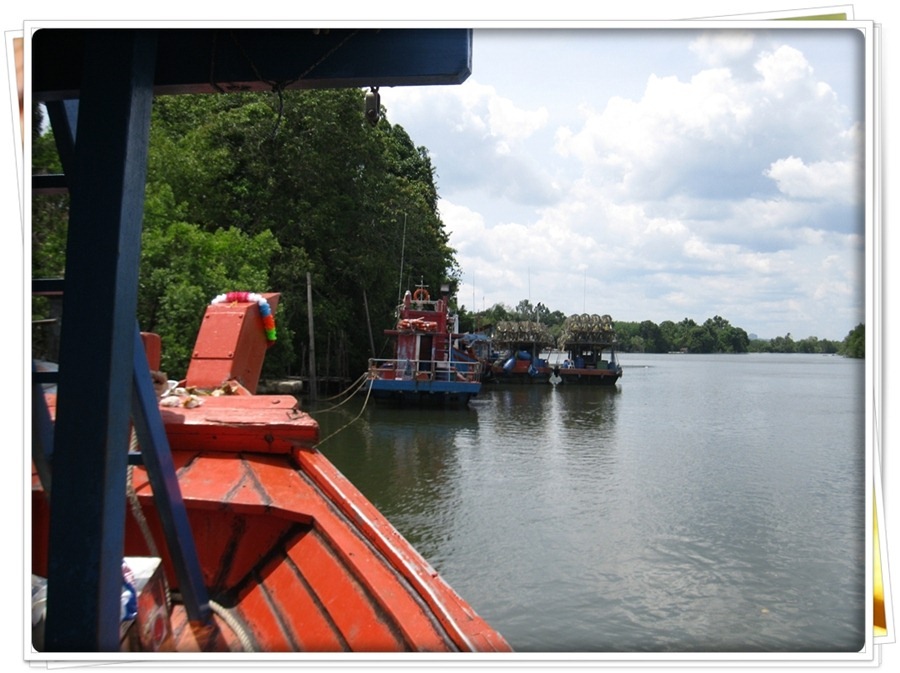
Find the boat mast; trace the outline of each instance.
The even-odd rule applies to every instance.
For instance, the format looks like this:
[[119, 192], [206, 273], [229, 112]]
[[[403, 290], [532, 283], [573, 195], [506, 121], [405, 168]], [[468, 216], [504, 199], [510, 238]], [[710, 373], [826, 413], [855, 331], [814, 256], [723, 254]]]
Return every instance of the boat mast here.
[[404, 212], [404, 220], [401, 250], [401, 260], [398, 287], [398, 303], [402, 302], [403, 293], [402, 289], [403, 281], [403, 271], [405, 251], [406, 222], [407, 215]]

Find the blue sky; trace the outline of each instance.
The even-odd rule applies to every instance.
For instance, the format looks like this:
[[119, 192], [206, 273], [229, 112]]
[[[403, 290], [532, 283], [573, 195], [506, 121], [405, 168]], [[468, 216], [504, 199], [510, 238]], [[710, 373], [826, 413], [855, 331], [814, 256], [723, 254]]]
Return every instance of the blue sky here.
[[607, 313], [617, 320], [704, 320], [717, 314], [763, 339], [783, 335], [840, 339], [865, 318], [864, 38], [853, 29], [703, 29], [692, 23], [683, 28], [474, 29], [473, 74], [460, 86], [381, 89], [389, 121], [405, 127], [416, 144], [427, 147], [436, 168], [441, 212], [463, 274], [459, 302], [479, 310], [500, 302], [514, 308], [522, 298], [566, 313]]

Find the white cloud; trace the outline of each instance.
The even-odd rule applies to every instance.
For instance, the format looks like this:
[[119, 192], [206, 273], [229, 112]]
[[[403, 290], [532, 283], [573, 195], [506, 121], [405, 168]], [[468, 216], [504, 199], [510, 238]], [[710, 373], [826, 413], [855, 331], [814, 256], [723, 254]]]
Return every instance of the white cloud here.
[[460, 192], [480, 191], [508, 202], [535, 205], [551, 203], [559, 198], [557, 185], [552, 174], [522, 145], [546, 125], [549, 111], [543, 106], [529, 107], [516, 105], [513, 101], [498, 94], [495, 87], [481, 84], [473, 79], [460, 86], [429, 88], [427, 96], [414, 87], [399, 87], [382, 96], [388, 111], [388, 119], [403, 126], [417, 143], [434, 128], [440, 128], [438, 142], [425, 143], [432, 150], [432, 158], [438, 174], [440, 191], [452, 198], [461, 199]]
[[439, 209], [442, 219], [455, 247], [459, 252], [466, 253], [477, 250], [477, 248], [487, 235], [484, 219], [482, 215], [462, 205], [455, 204], [442, 198], [439, 202]]
[[525, 139], [547, 124], [549, 114], [546, 107], [540, 107], [534, 110], [522, 109], [509, 99], [497, 95], [493, 87], [485, 87], [485, 94], [487, 99], [488, 119], [488, 124], [492, 134], [496, 137], [501, 138], [506, 142], [517, 142]]
[[754, 44], [754, 36], [752, 32], [746, 31], [729, 30], [725, 31], [706, 32], [690, 43], [689, 48], [704, 63], [711, 66], [719, 66], [744, 56], [751, 50]]
[[479, 137], [483, 141], [514, 145], [526, 139], [547, 124], [549, 114], [545, 106], [530, 109], [519, 106], [513, 101], [498, 94], [495, 87], [479, 83], [473, 78], [462, 86], [454, 87], [437, 87], [429, 90], [427, 97], [422, 90], [414, 87], [397, 87], [384, 96], [390, 119], [393, 110], [402, 110], [404, 115], [430, 115], [433, 120], [447, 120], [454, 131]]
[[764, 174], [777, 182], [779, 191], [786, 196], [802, 199], [834, 200], [847, 203], [857, 202], [860, 196], [857, 187], [860, 181], [857, 166], [847, 161], [821, 161], [808, 164], [798, 157], [792, 156], [774, 161]]
[[782, 45], [772, 52], [763, 53], [756, 62], [755, 67], [762, 77], [762, 88], [778, 97], [783, 96], [786, 91], [790, 91], [794, 84], [810, 77], [813, 72], [811, 67], [801, 52], [791, 47]]
[[[636, 101], [612, 96], [601, 110], [583, 103], [579, 108], [584, 120], [578, 130], [565, 125], [557, 130], [555, 149], [563, 157], [581, 161], [593, 179], [620, 188], [624, 198], [669, 198], [678, 192], [704, 198], [727, 197], [769, 188], [760, 177], [774, 159], [785, 156], [785, 148], [810, 162], [828, 162], [827, 152], [845, 159], [854, 152], [853, 126], [841, 125], [846, 112], [836, 105], [832, 89], [813, 78], [812, 69], [799, 50], [782, 46], [763, 53], [756, 61], [756, 76], [741, 79], [731, 69], [722, 67], [697, 71], [690, 79], [649, 74], [642, 98]], [[750, 43], [741, 33], [733, 34], [738, 44], [730, 56], [743, 55]], [[728, 43], [724, 36], [714, 38], [718, 47]], [[845, 179], [847, 175], [834, 175], [835, 180]]]

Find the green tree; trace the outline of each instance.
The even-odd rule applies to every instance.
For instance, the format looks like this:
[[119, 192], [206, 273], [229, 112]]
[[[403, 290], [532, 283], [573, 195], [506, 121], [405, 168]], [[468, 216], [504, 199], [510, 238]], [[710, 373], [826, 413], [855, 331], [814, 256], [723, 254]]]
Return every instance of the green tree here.
[[643, 340], [645, 352], [658, 353], [666, 352], [668, 349], [665, 342], [661, 328], [653, 322], [649, 320], [645, 320], [640, 323], [638, 331], [640, 338]]
[[865, 358], [865, 325], [860, 323], [848, 333], [843, 342], [839, 352], [846, 357], [855, 358]]
[[[286, 92], [280, 100], [271, 95], [181, 96], [163, 99], [154, 108], [152, 178], [170, 186], [179, 218], [210, 232], [233, 227], [251, 237], [270, 231], [275, 240], [266, 286], [283, 292], [284, 323], [299, 340], [297, 354], [308, 352], [307, 276], [311, 279], [319, 368], [349, 376], [348, 367], [360, 372], [371, 353], [368, 326], [377, 335], [390, 324], [399, 293], [424, 279], [434, 292], [441, 283], [455, 280], [457, 262], [437, 210], [437, 192], [432, 164], [425, 148], [417, 148], [403, 129], [383, 119], [374, 127], [364, 120], [361, 90], [344, 89]], [[397, 283], [402, 262], [404, 276]]]
[[[216, 295], [233, 290], [262, 291], [267, 288], [269, 262], [277, 250], [277, 243], [269, 231], [251, 236], [235, 228], [205, 232], [196, 224], [174, 221], [159, 227], [149, 227], [144, 234], [140, 280], [138, 319], [143, 329], [158, 333], [163, 341], [163, 369], [181, 375], [186, 371], [197, 332], [206, 306]], [[280, 331], [280, 350], [283, 354], [290, 349], [289, 329], [284, 325]]]
[[712, 350], [705, 352], [728, 353], [742, 353], [746, 352], [749, 344], [749, 338], [747, 334], [743, 329], [732, 326], [729, 321], [717, 315], [705, 321], [704, 326], [714, 340], [711, 346]]
[[777, 337], [771, 340], [771, 352], [782, 353], [794, 353], [796, 349], [796, 345], [790, 333], [785, 334], [787, 335]]
[[[53, 278], [62, 276], [65, 265], [65, 252], [69, 198], [67, 193], [35, 195], [32, 200], [31, 209], [32, 220], [31, 237], [31, 273], [34, 278]], [[32, 173], [38, 175], [60, 174], [62, 171], [52, 131], [41, 135], [34, 135], [32, 146]], [[38, 108], [36, 127], [40, 127], [42, 117]]]
[[664, 320], [659, 325], [659, 329], [663, 344], [663, 350], [660, 352], [667, 352], [676, 351], [680, 348], [677, 345], [678, 329], [677, 325], [671, 320]]

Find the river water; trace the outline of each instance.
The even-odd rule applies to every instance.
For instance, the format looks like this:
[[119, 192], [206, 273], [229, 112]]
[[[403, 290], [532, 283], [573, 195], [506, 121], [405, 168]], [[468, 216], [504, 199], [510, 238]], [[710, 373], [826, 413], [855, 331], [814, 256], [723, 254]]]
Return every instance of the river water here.
[[623, 376], [616, 387], [488, 386], [465, 410], [400, 409], [358, 399], [329, 411], [324, 400], [310, 410], [321, 426], [321, 449], [466, 600], [520, 652], [856, 652], [865, 644], [865, 369], [863, 361], [818, 355], [622, 355]]

